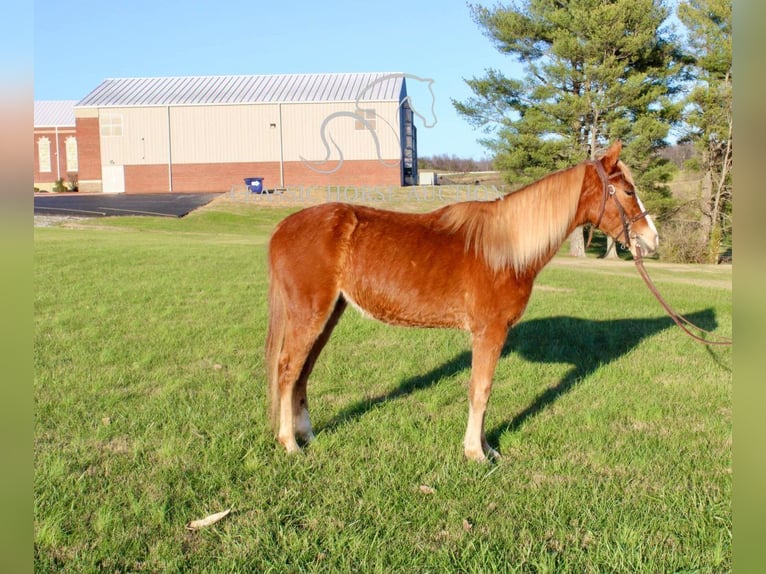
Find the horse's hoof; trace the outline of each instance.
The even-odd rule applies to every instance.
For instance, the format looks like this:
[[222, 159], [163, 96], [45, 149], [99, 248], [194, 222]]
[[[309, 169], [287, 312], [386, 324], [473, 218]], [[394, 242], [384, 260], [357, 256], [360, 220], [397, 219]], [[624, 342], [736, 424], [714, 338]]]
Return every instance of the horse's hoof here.
[[490, 447], [487, 451], [486, 454], [487, 458], [492, 461], [498, 461], [503, 459], [502, 455], [496, 450]]
[[502, 455], [496, 450], [490, 447], [485, 447], [485, 449], [479, 450], [465, 450], [464, 454], [466, 459], [473, 461], [485, 463], [498, 461], [502, 459]]
[[301, 448], [293, 437], [291, 440], [285, 440], [279, 439], [279, 441], [284, 447], [288, 455], [289, 454], [293, 454], [301, 452]]
[[483, 451], [464, 450], [464, 455], [466, 459], [471, 461], [484, 463], [488, 462], [488, 458]]
[[310, 431], [307, 433], [298, 434], [296, 438], [304, 445], [308, 445], [313, 442], [316, 438], [312, 431]]

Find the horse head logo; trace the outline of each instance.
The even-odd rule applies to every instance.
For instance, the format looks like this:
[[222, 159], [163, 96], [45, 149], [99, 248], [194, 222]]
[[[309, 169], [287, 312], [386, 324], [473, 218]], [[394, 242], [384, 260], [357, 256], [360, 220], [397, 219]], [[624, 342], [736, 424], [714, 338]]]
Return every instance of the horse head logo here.
[[[377, 160], [387, 167], [396, 167], [400, 163], [387, 161], [382, 157], [380, 143], [375, 127], [379, 123], [386, 125], [391, 131], [397, 143], [401, 144], [397, 125], [401, 125], [402, 108], [406, 108], [412, 115], [421, 119], [424, 128], [433, 128], [437, 122], [435, 110], [435, 98], [433, 88], [434, 80], [405, 73], [395, 73], [382, 75], [364, 86], [357, 94], [354, 111], [339, 111], [328, 115], [323, 121], [320, 127], [320, 136], [325, 152], [325, 157], [320, 160], [311, 161], [299, 155], [301, 162], [310, 169], [319, 173], [328, 174], [338, 171], [342, 166], [344, 159], [342, 149], [327, 131], [329, 124], [339, 118], [350, 118], [362, 126], [370, 135], [375, 145]], [[395, 78], [409, 79], [423, 83], [430, 93], [430, 117], [428, 118], [418, 111], [414, 104], [411, 96], [407, 95], [399, 101], [395, 120], [396, 125], [370, 108], [363, 107], [366, 95], [376, 86], [382, 83]], [[333, 153], [330, 143], [336, 152], [338, 158], [334, 166], [327, 169], [321, 167], [329, 162]]]

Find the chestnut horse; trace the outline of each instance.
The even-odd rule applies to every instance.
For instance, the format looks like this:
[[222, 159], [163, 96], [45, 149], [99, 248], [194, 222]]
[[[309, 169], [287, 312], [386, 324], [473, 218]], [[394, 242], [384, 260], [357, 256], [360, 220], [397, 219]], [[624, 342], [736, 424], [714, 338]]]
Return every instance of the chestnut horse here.
[[637, 195], [631, 173], [619, 157], [623, 145], [617, 141], [597, 160], [590, 160], [558, 172], [492, 202], [472, 201], [448, 205], [432, 212], [420, 214], [387, 211], [343, 203], [330, 203], [310, 207], [291, 215], [278, 224], [269, 243], [269, 320], [266, 349], [271, 417], [278, 440], [290, 453], [300, 450], [296, 437], [305, 443], [314, 439], [307, 403], [307, 382], [318, 356], [349, 302], [365, 314], [392, 325], [459, 328], [471, 332], [472, 354], [468, 420], [463, 449], [467, 459], [482, 460], [500, 455], [486, 443], [484, 420], [495, 369], [509, 329], [522, 317], [536, 276], [575, 228], [588, 222], [629, 247], [635, 255], [637, 243], [645, 255], [658, 247], [658, 233]]

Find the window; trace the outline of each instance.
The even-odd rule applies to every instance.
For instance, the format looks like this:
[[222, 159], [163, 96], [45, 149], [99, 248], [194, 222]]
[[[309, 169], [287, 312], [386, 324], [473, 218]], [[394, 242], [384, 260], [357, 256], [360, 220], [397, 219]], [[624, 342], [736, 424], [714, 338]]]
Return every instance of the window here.
[[71, 136], [66, 138], [65, 146], [67, 171], [70, 172], [78, 172], [78, 163], [77, 142], [75, 136]]
[[41, 137], [38, 141], [38, 156], [39, 172], [51, 172], [51, 151], [49, 138], [45, 137]]
[[375, 118], [377, 117], [374, 109], [357, 109], [357, 116], [362, 117], [367, 121], [365, 122], [358, 118], [355, 122], [355, 129], [357, 130], [376, 129], [376, 122]]
[[100, 119], [100, 132], [101, 136], [122, 136], [122, 116], [115, 114], [103, 114]]

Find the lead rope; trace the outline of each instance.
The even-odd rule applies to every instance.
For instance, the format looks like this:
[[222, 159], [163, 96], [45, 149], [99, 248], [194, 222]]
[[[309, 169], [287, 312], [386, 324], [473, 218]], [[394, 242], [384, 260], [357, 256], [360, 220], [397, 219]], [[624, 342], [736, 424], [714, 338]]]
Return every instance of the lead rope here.
[[720, 337], [716, 340], [709, 340], [695, 334], [689, 329], [694, 329], [704, 334], [711, 335], [712, 333], [696, 325], [675, 311], [663, 298], [649, 276], [644, 266], [642, 253], [640, 244], [636, 241], [636, 253], [634, 260], [638, 271], [652, 293], [657, 299], [674, 322], [691, 338], [701, 343], [708, 345], [732, 345], [732, 339], [725, 337]]
[[[634, 260], [637, 270], [653, 295], [654, 295], [671, 318], [687, 335], [696, 341], [708, 345], [732, 345], [732, 339], [725, 337], [720, 337], [716, 340], [709, 340], [695, 334], [689, 329], [694, 329], [704, 334], [711, 335], [714, 334], [696, 325], [675, 311], [663, 298], [654, 284], [644, 266], [640, 243], [636, 242], [636, 253]], [[596, 226], [591, 225], [587, 244], [589, 248], [593, 235], [593, 227], [598, 227], [604, 214], [607, 200], [610, 196], [614, 200], [621, 218], [626, 242], [630, 247], [630, 225], [636, 221], [646, 216], [647, 212], [642, 213], [635, 217], [632, 221], [628, 221], [626, 214], [621, 204], [614, 195], [614, 188], [610, 188], [607, 174], [598, 160], [591, 160], [603, 185], [603, 197], [601, 211]]]

